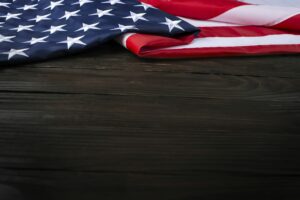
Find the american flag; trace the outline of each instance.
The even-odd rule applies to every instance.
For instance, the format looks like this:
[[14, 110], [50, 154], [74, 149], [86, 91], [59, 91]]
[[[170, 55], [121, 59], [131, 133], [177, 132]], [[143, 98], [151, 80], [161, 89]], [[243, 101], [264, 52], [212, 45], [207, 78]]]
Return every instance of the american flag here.
[[132, 52], [140, 57], [159, 58], [177, 58], [240, 55], [250, 55], [288, 53], [300, 53], [300, 0], [139, 0], [143, 2], [132, 0], [9, 0], [0, 0], [0, 63], [26, 62], [36, 60], [43, 60], [48, 58], [77, 52], [95, 46], [102, 48], [100, 44], [108, 40], [116, 39]]
[[168, 38], [155, 35], [135, 34], [124, 34], [119, 40], [124, 46], [134, 53], [142, 57], [161, 58], [197, 57], [218, 56], [248, 55], [295, 53], [300, 53], [300, 0], [144, 0], [142, 1], [169, 13], [175, 15], [197, 27], [201, 28], [200, 34], [192, 41], [186, 37], [178, 38]]
[[26, 62], [36, 60], [42, 60], [51, 57], [72, 53], [98, 45], [106, 41], [128, 32], [132, 32], [152, 34], [168, 36], [183, 35], [193, 35], [197, 33], [198, 29], [183, 20], [147, 5], [134, 0], [56, 0], [52, 1], [46, 0], [9, 0], [11, 1], [0, 0], [0, 63], [11, 62], [9, 63], [22, 62]]

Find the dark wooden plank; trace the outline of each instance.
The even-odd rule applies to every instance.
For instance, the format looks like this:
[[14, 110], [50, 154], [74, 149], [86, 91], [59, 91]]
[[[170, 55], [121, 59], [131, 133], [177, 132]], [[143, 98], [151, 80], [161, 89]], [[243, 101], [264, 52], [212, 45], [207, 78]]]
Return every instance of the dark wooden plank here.
[[[299, 118], [299, 102], [280, 102], [202, 99], [196, 101], [192, 98], [117, 96], [37, 94], [1, 94], [0, 109], [1, 142], [0, 152], [3, 157], [0, 161], [1, 167], [62, 169], [66, 168], [83, 170], [152, 171], [162, 172], [204, 170], [235, 171], [255, 172], [259, 173], [298, 174], [300, 169], [300, 162], [297, 155], [300, 151]], [[32, 163], [33, 158], [38, 158], [40, 162]]]
[[206, 98], [239, 99], [244, 99], [276, 101], [299, 101], [300, 93], [300, 79], [290, 78], [266, 77], [260, 77], [224, 75], [219, 75], [178, 73], [136, 72], [113, 70], [102, 71], [90, 69], [79, 69], [35, 68], [29, 68], [8, 68], [3, 70], [0, 79], [0, 92], [39, 92], [62, 93], [92, 94], [121, 95], [154, 96], [178, 96], [183, 97]]
[[204, 198], [210, 200], [237, 199], [243, 199], [247, 200], [260, 199], [291, 200], [300, 195], [299, 189], [299, 178], [290, 176], [263, 176], [255, 174], [248, 175], [244, 175], [237, 173], [218, 173], [211, 171], [195, 172], [189, 176], [189, 174], [176, 176], [165, 174], [138, 174], [132, 173], [92, 172], [88, 173], [75, 171], [47, 171], [29, 170], [15, 171], [2, 170], [0, 178], [5, 180], [6, 184], [0, 186], [0, 191], [5, 191], [6, 196], [13, 197], [4, 199], [6, 200], [10, 199], [17, 200], [21, 199], [40, 200], [50, 200], [54, 199], [61, 200], [70, 199], [79, 200], [84, 199], [95, 200], [100, 198], [105, 200], [110, 199], [143, 199], [148, 200], [157, 199], [161, 200], [170, 199], [180, 199], [195, 200]]

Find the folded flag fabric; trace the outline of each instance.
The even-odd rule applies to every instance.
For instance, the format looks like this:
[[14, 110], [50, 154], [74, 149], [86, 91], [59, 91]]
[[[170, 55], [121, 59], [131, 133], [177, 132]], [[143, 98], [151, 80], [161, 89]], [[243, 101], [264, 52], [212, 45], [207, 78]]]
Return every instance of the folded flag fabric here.
[[185, 37], [187, 41], [191, 41], [194, 35], [198, 33], [199, 29], [191, 25], [183, 20], [154, 8], [150, 7], [135, 0], [56, 0], [52, 1], [48, 0], [0, 0], [0, 63], [5, 63], [26, 62], [36, 60], [42, 60], [51, 57], [77, 52], [102, 43], [106, 41], [128, 32], [145, 33], [166, 36], [170, 37], [175, 36]]
[[161, 58], [201, 57], [212, 56], [245, 55], [296, 53], [300, 53], [300, 0], [141, 0], [144, 2], [169, 13], [175, 15], [197, 27], [201, 27], [201, 31], [197, 38], [192, 41], [187, 40], [185, 37], [177, 38], [171, 38], [154, 35], [129, 33], [123, 35], [118, 39], [124, 46], [137, 55], [142, 57]]

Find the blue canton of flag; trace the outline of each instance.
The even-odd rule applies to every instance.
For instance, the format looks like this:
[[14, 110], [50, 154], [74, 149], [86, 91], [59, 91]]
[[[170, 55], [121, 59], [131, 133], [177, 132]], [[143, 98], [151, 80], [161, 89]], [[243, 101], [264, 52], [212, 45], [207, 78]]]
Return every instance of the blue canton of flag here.
[[173, 36], [191, 33], [197, 33], [199, 29], [176, 17], [165, 13], [148, 5], [139, 2], [135, 0], [56, 0], [52, 1], [48, 0], [9, 0], [11, 1], [0, 0], [0, 63], [10, 62], [9, 63], [33, 61], [34, 60], [42, 60], [47, 58], [79, 51], [102, 43], [106, 41], [128, 32], [134, 32], [156, 34], [167, 36]]

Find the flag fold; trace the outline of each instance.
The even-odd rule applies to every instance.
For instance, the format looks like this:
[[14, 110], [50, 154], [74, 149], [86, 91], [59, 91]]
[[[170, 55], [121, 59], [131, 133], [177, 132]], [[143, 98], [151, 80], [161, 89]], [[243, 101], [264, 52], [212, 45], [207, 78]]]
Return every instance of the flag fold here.
[[[250, 55], [300, 53], [300, 0], [243, 0], [239, 1], [235, 0], [141, 0], [144, 2], [171, 14], [175, 15], [201, 29], [200, 33], [191, 43], [186, 43], [186, 39], [180, 40], [174, 40], [167, 37], [157, 37], [152, 35], [138, 34], [125, 34], [120, 39], [123, 45], [138, 56], [153, 58], [179, 58], [196, 57], [219, 56]], [[166, 43], [170, 45], [167, 48]], [[162, 46], [157, 45], [162, 43]]]

